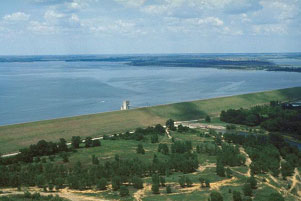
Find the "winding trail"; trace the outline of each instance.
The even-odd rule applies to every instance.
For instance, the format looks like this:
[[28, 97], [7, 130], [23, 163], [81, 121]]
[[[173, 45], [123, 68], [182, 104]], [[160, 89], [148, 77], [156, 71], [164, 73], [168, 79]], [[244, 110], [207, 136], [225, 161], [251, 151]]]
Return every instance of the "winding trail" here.
[[[295, 168], [294, 173], [294, 175], [292, 177], [292, 184], [290, 189], [289, 190], [290, 193], [292, 193], [292, 190], [296, 187], [297, 183], [299, 183], [301, 182], [297, 180], [297, 175], [300, 179], [300, 174], [297, 168]], [[301, 189], [297, 189], [297, 195], [300, 195], [301, 197]]]
[[196, 172], [192, 173], [193, 174], [199, 174], [197, 173], [202, 172], [208, 168], [212, 168], [216, 167], [216, 164], [214, 163], [209, 163], [205, 165], [199, 165], [199, 166]]
[[240, 152], [246, 157], [246, 161], [245, 164], [248, 168], [248, 171], [245, 175], [245, 176], [250, 177], [251, 177], [251, 174], [250, 165], [252, 162], [249, 156], [245, 151], [243, 147], [240, 147]]
[[166, 130], [166, 135], [167, 135], [169, 139], [173, 139], [172, 138], [170, 134], [170, 132], [168, 128], [166, 128], [165, 132]]
[[144, 196], [146, 192], [147, 191], [151, 191], [151, 184], [144, 184], [144, 188], [139, 190], [133, 194], [133, 198], [134, 197], [136, 201], [142, 201], [142, 199]]

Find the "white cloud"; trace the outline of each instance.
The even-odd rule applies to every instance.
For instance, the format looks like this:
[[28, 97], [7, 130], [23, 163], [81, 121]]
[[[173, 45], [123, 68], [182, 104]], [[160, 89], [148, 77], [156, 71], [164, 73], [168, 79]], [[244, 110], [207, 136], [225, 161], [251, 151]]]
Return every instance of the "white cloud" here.
[[66, 16], [62, 13], [59, 13], [53, 10], [47, 10], [44, 15], [45, 20], [50, 21], [57, 20], [57, 19], [65, 17]]
[[239, 16], [241, 20], [241, 22], [246, 23], [251, 22], [252, 21], [246, 13], [243, 13], [239, 15]]
[[239, 29], [236, 29], [232, 27], [231, 28], [226, 26], [224, 27], [223, 28], [218, 30], [219, 33], [227, 35], [231, 35], [236, 36], [243, 35], [243, 31]]
[[167, 5], [148, 5], [150, 6], [146, 6], [141, 9], [142, 11], [147, 13], [150, 14], [160, 14], [167, 13], [171, 8]]
[[58, 33], [59, 31], [56, 27], [52, 26], [51, 26], [45, 22], [41, 22], [43, 23], [36, 21], [31, 21], [28, 27], [28, 30], [34, 33], [39, 34], [51, 34]]
[[27, 21], [30, 17], [30, 15], [23, 12], [17, 12], [15, 13], [9, 14], [4, 16], [3, 19], [6, 21]]
[[80, 21], [79, 17], [75, 14], [72, 14], [70, 18], [69, 17], [70, 21], [75, 22], [80, 22]]
[[201, 14], [204, 12], [209, 12], [211, 11], [229, 13], [242, 13], [257, 10], [261, 8], [261, 7], [257, 0], [200, 0], [164, 0], [157, 3], [151, 4], [143, 7], [141, 10], [147, 13], [152, 14], [162, 14], [166, 13], [170, 15], [172, 14], [177, 15], [181, 15], [181, 12], [185, 11], [187, 15], [191, 14], [182, 8], [187, 8], [191, 12], [197, 14]]
[[92, 4], [98, 2], [98, 0], [73, 0], [70, 2], [66, 2], [65, 4], [65, 8], [66, 6], [67, 10], [71, 10], [76, 11], [76, 10], [80, 11], [83, 10], [87, 8]]
[[139, 7], [143, 5], [146, 1], [147, 0], [114, 0], [117, 2], [130, 7]]
[[207, 18], [192, 19], [192, 22], [199, 25], [206, 24], [216, 26], [221, 26], [225, 23], [223, 21], [216, 17], [205, 17]]
[[132, 36], [143, 35], [147, 33], [146, 31], [139, 28], [135, 22], [126, 20], [110, 20], [98, 19], [90, 20], [92, 19], [88, 20], [85, 20], [81, 21], [81, 26], [82, 26], [84, 30], [89, 30], [90, 33], [97, 35], [105, 35], [109, 36], [111, 35], [128, 36]]
[[259, 25], [253, 25], [252, 28], [254, 34], [257, 35], [267, 35], [276, 34], [278, 35], [287, 34], [287, 29], [286, 25], [280, 24], [263, 24]]

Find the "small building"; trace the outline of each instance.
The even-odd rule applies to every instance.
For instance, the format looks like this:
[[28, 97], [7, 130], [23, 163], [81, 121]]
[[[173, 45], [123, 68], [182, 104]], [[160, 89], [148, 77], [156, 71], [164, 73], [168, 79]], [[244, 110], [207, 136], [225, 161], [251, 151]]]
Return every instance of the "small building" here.
[[121, 110], [126, 110], [130, 109], [130, 101], [126, 100], [124, 101], [123, 102], [123, 103], [121, 107]]

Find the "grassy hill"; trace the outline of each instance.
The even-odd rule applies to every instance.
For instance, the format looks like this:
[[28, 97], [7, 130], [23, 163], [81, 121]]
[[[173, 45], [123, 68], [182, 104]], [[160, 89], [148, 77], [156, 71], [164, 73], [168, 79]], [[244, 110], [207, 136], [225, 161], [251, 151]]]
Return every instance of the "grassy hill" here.
[[202, 118], [206, 115], [217, 116], [221, 110], [232, 108], [238, 108], [242, 107], [247, 108], [255, 105], [267, 103], [272, 100], [277, 100], [281, 101], [292, 100], [301, 98], [301, 87], [270, 91], [218, 98], [171, 104], [136, 109], [125, 111], [119, 111], [80, 116], [28, 123], [5, 126], [0, 126], [0, 153], [7, 153], [16, 151], [20, 148], [25, 147], [42, 139], [56, 141], [60, 138], [64, 138], [70, 140], [72, 136], [99, 136], [105, 134], [111, 134], [128, 130], [134, 129], [138, 127], [144, 127], [159, 123], [163, 124], [169, 117], [176, 120], [185, 120]]

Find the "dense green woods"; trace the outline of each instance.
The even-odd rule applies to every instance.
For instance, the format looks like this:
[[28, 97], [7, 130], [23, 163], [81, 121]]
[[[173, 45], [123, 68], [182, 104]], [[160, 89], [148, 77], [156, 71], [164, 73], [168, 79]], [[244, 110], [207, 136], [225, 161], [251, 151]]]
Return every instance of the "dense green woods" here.
[[250, 126], [256, 126], [260, 125], [263, 128], [269, 131], [274, 132], [276, 131], [281, 132], [290, 133], [300, 136], [301, 130], [301, 107], [293, 107], [292, 105], [285, 103], [281, 103], [277, 101], [271, 101], [270, 105], [258, 106], [253, 107], [249, 109], [244, 109], [242, 108], [237, 110], [233, 109], [230, 109], [226, 111], [222, 111], [220, 115], [220, 120], [229, 123], [240, 124]]

